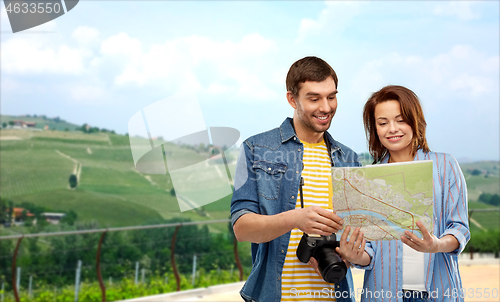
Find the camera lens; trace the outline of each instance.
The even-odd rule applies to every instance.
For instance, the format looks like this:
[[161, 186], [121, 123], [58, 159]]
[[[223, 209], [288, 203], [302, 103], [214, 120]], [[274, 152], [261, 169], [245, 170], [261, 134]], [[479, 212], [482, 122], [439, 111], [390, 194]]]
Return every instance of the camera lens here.
[[333, 249], [329, 248], [322, 248], [317, 251], [315, 257], [318, 262], [318, 267], [321, 274], [326, 282], [331, 283], [336, 283], [346, 276], [347, 268], [344, 262], [337, 254]]

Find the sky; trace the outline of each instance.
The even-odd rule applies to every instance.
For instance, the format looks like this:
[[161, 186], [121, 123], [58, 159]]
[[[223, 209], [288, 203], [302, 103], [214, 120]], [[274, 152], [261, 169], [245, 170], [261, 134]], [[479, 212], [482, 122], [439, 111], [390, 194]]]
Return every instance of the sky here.
[[[359, 152], [368, 151], [362, 120], [362, 109], [369, 96], [386, 85], [400, 85], [408, 87], [418, 95], [422, 103], [427, 123], [427, 138], [431, 150], [450, 153], [460, 160], [499, 160], [500, 137], [499, 108], [500, 95], [499, 26], [500, 1], [492, 1], [225, 1], [100, 1], [80, 0], [77, 6], [63, 16], [42, 25], [17, 33], [12, 32], [3, 1], [1, 7], [0, 109], [2, 114], [15, 115], [34, 114], [60, 118], [79, 125], [86, 123], [96, 127], [110, 129], [122, 134], [127, 133], [129, 120], [137, 113], [153, 103], [175, 95], [189, 93], [196, 95], [205, 125], [209, 127], [229, 127], [239, 130], [242, 139], [279, 126], [286, 117], [294, 114], [286, 99], [285, 77], [291, 64], [302, 57], [313, 55], [322, 58], [334, 68], [339, 78], [338, 108], [329, 131], [335, 139]], [[193, 113], [175, 108], [156, 113], [165, 119], [179, 121], [179, 128], [199, 123], [199, 110]]]

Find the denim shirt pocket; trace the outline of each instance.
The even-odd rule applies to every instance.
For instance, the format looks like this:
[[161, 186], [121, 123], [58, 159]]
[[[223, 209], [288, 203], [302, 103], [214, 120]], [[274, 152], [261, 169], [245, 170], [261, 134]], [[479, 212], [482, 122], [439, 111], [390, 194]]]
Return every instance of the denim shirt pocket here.
[[277, 162], [259, 161], [254, 161], [253, 167], [256, 177], [258, 194], [269, 200], [277, 199], [279, 195], [279, 191], [281, 184], [281, 182], [285, 174], [287, 167], [284, 163]]

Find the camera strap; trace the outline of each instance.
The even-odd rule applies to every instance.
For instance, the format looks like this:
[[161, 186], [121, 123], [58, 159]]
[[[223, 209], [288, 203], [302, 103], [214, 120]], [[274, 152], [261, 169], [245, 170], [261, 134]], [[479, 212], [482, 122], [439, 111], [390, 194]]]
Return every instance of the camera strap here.
[[[304, 208], [303, 189], [304, 183], [304, 178], [301, 176], [299, 187], [300, 196], [301, 208]], [[327, 143], [327, 147], [329, 154], [329, 158], [330, 156], [330, 151], [328, 147], [329, 147], [329, 143]], [[332, 163], [332, 168], [333, 166], [333, 161]], [[326, 136], [325, 134], [325, 138], [326, 140]], [[331, 158], [330, 159], [331, 161]], [[302, 167], [303, 169], [303, 166]]]

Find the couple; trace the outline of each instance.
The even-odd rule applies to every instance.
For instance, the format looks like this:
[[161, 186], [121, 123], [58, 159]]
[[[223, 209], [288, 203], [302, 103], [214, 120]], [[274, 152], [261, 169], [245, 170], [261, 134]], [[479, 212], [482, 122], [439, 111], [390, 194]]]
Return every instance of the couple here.
[[[356, 153], [333, 139], [327, 131], [337, 108], [338, 79], [334, 70], [322, 58], [306, 57], [292, 64], [286, 78], [287, 100], [294, 110], [293, 118], [287, 118], [280, 127], [251, 137], [244, 141], [237, 164], [231, 208], [231, 216], [234, 232], [238, 240], [252, 242], [252, 270], [240, 294], [245, 301], [273, 302], [280, 301], [354, 301], [354, 291], [350, 269], [345, 278], [335, 284], [326, 283], [319, 274], [317, 261], [313, 258], [306, 264], [297, 259], [296, 252], [302, 233], [326, 236], [343, 229], [344, 233], [336, 250], [345, 262], [365, 270], [362, 301], [463, 301], [460, 296], [462, 289], [458, 267], [457, 256], [464, 248], [470, 237], [468, 222], [466, 183], [457, 161], [449, 154], [430, 152], [425, 136], [426, 124], [418, 98], [411, 90], [400, 86], [388, 86], [373, 94], [364, 106], [363, 119], [370, 151], [375, 163], [388, 163], [423, 160], [433, 160], [434, 230], [427, 230], [420, 222], [416, 223], [423, 235], [422, 240], [409, 232], [399, 240], [366, 242], [360, 229], [351, 230], [332, 209], [331, 166], [346, 167], [361, 166]], [[303, 189], [303, 208], [299, 186]], [[345, 239], [351, 232], [350, 241]]]

